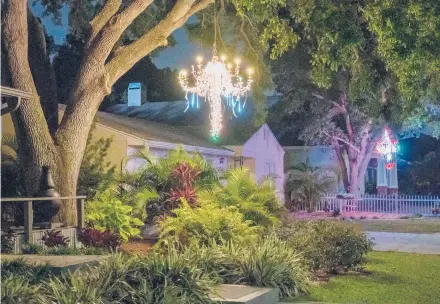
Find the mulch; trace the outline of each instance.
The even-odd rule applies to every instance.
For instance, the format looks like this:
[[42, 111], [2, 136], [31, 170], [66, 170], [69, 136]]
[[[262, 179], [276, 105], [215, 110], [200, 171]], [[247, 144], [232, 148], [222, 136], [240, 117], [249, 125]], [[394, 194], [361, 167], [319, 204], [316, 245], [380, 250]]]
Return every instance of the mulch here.
[[143, 255], [149, 253], [156, 242], [155, 241], [139, 239], [132, 239], [127, 242], [128, 243], [123, 243], [120, 248], [120, 250], [126, 253], [133, 254]]

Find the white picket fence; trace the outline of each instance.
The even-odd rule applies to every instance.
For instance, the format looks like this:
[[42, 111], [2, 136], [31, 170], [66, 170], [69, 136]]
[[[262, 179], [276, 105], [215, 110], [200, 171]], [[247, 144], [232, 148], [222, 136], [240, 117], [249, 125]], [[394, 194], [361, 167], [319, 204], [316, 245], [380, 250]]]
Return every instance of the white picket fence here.
[[426, 216], [433, 215], [438, 209], [440, 213], [440, 196], [401, 195], [371, 195], [367, 194], [359, 195], [353, 198], [341, 198], [336, 194], [324, 194], [321, 198], [320, 202], [315, 206], [307, 206], [307, 204], [301, 203], [297, 204], [295, 208], [298, 211], [328, 211], [332, 212], [337, 209], [343, 212], [388, 213], [407, 215], [420, 214]]

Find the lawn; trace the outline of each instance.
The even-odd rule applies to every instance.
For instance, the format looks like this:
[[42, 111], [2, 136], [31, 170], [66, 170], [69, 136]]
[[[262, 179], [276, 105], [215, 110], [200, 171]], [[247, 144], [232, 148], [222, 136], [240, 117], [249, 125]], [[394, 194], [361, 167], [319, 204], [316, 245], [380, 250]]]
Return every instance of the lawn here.
[[426, 304], [433, 303], [439, 303], [440, 295], [439, 281], [440, 279], [440, 255], [426, 255], [391, 252], [372, 252], [368, 254], [368, 262], [366, 266], [366, 270], [369, 274], [342, 274], [331, 278], [329, 282], [320, 284], [312, 289], [310, 295], [296, 300], [301, 301], [322, 301], [332, 303], [361, 303], [365, 304], [382, 303], [391, 303], [395, 304], [402, 303], [422, 303]]
[[355, 221], [358, 223], [367, 231], [399, 232], [416, 233], [440, 233], [440, 219], [422, 219], [416, 218], [414, 219], [407, 219], [385, 220], [361, 220]]

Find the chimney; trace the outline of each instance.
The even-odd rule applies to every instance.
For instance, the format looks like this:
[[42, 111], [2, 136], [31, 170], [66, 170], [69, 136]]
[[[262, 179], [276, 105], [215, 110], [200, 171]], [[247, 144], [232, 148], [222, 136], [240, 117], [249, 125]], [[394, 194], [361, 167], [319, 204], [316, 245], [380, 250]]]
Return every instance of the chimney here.
[[142, 102], [142, 92], [141, 83], [139, 82], [132, 82], [134, 83], [129, 83], [128, 88], [128, 92], [127, 96], [128, 106], [130, 107], [141, 106]]

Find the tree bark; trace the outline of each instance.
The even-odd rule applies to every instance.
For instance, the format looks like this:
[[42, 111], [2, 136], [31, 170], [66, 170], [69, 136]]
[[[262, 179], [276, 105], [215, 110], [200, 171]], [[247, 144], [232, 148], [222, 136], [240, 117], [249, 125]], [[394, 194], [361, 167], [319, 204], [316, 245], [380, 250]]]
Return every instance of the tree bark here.
[[51, 135], [55, 133], [58, 127], [58, 104], [56, 80], [55, 75], [49, 56], [46, 43], [46, 38], [43, 26], [39, 20], [32, 13], [30, 9], [28, 9], [29, 47], [29, 61], [31, 70], [40, 99], [40, 100]]

